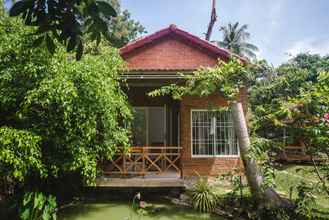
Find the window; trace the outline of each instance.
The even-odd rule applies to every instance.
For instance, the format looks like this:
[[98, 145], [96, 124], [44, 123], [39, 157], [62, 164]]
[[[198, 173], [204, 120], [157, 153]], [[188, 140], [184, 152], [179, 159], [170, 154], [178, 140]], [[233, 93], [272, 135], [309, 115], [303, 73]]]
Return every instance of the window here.
[[234, 156], [238, 155], [238, 146], [237, 139], [235, 134], [233, 125], [232, 114], [230, 110], [224, 111], [195, 110], [192, 110], [191, 114], [192, 144], [192, 156], [198, 157], [221, 156]]

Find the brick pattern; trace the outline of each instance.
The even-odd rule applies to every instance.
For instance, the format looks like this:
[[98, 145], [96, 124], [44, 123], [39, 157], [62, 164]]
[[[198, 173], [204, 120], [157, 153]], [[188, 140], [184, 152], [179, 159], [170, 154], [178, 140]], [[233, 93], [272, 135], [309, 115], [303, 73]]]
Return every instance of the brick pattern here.
[[[177, 35], [168, 34], [143, 46], [123, 55], [124, 59], [127, 63], [130, 71], [143, 71], [175, 73], [175, 71], [184, 70], [192, 71], [201, 67], [210, 67], [216, 65], [219, 57], [208, 51], [200, 47]], [[192, 176], [198, 173], [205, 176], [215, 176], [228, 171], [236, 167], [242, 167], [242, 163], [240, 159], [236, 157], [232, 158], [223, 157], [211, 158], [191, 158], [191, 128], [190, 115], [191, 109], [208, 109], [209, 107], [226, 106], [228, 105], [227, 101], [218, 94], [214, 94], [207, 97], [184, 97], [180, 104], [180, 145], [183, 149], [181, 163], [183, 177]], [[147, 89], [138, 87], [127, 92], [132, 105], [138, 106], [145, 105], [156, 106], [165, 104], [173, 104], [171, 100], [167, 97], [162, 97], [152, 98], [145, 96]], [[247, 93], [246, 89], [241, 89], [239, 98], [243, 102], [245, 114], [247, 111]], [[146, 83], [142, 79], [140, 83]]]
[[195, 45], [191, 45], [188, 41], [184, 41], [178, 37], [169, 35], [154, 42], [144, 47], [137, 49], [126, 56], [124, 58], [128, 64], [128, 68], [132, 71], [137, 70], [151, 71], [152, 70], [161, 70], [165, 71], [172, 70], [192, 70], [200, 68], [202, 66], [214, 66], [218, 62], [216, 57], [203, 49], [199, 48], [198, 49]]
[[[208, 109], [212, 107], [227, 106], [228, 102], [222, 97], [218, 94], [213, 94], [207, 97], [195, 97], [189, 96], [182, 99], [180, 107], [181, 117], [181, 139], [180, 141], [183, 148], [182, 153], [181, 165], [182, 167], [182, 173], [184, 177], [196, 175], [197, 173], [203, 176], [216, 176], [227, 172], [237, 167], [242, 167], [242, 163], [239, 157], [220, 157], [198, 158], [192, 158], [191, 153], [191, 109]], [[245, 90], [241, 90], [240, 95], [240, 99], [244, 105], [245, 113], [246, 111], [246, 95]]]

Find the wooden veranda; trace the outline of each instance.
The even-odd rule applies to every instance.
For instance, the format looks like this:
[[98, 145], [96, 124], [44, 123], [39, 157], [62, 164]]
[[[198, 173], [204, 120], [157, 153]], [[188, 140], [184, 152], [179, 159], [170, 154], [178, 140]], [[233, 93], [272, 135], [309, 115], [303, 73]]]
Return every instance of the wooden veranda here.
[[98, 179], [97, 185], [103, 187], [183, 187], [183, 182], [180, 177], [182, 175], [180, 162], [181, 156], [181, 147], [175, 146], [146, 146], [144, 147], [131, 147], [127, 150], [121, 149], [114, 155], [113, 159], [107, 162], [102, 165], [103, 173], [103, 177]]
[[156, 176], [154, 175], [163, 176], [167, 173], [176, 174], [177, 177], [181, 175], [180, 161], [181, 155], [181, 147], [173, 146], [147, 146], [145, 147], [130, 147], [128, 150], [120, 149], [113, 158], [112, 160], [104, 164], [103, 167], [104, 175], [108, 176], [117, 177], [141, 176], [145, 177], [149, 175]]

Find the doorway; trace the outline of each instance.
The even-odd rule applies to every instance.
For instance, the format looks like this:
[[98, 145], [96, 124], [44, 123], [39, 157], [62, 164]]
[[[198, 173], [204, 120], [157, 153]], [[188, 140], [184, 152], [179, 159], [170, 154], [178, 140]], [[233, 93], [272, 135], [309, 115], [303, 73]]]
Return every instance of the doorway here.
[[132, 126], [133, 146], [166, 146], [166, 112], [164, 106], [155, 107], [134, 107], [134, 118]]

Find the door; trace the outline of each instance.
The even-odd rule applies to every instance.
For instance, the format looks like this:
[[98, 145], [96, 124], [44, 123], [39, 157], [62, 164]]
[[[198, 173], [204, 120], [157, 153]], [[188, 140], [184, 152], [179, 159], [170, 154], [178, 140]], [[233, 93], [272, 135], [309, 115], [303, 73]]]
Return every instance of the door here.
[[134, 118], [132, 127], [133, 139], [133, 146], [163, 146], [166, 144], [165, 131], [166, 127], [165, 118], [165, 107], [134, 107]]

